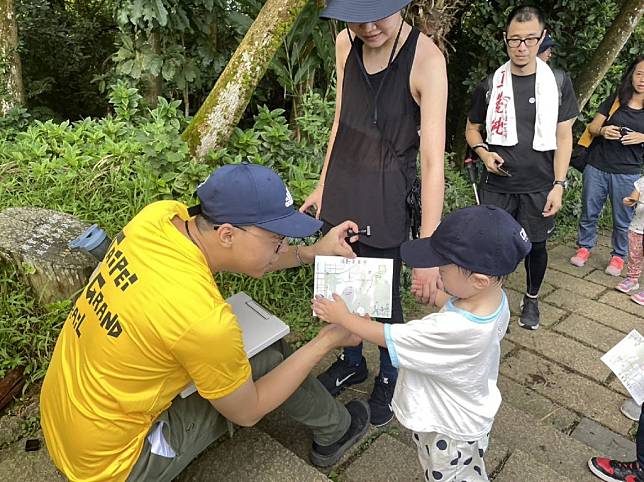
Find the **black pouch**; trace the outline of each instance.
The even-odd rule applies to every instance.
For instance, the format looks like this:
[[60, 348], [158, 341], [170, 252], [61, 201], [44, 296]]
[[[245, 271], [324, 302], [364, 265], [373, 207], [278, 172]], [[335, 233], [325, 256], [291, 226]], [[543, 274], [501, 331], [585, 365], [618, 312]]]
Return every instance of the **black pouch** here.
[[570, 160], [570, 166], [582, 173], [583, 173], [585, 166], [586, 166], [590, 150], [590, 147], [585, 147], [577, 144], [573, 150]]
[[416, 177], [407, 195], [406, 199], [407, 209], [409, 214], [411, 234], [412, 239], [417, 239], [420, 233], [421, 219], [421, 186], [420, 179]]

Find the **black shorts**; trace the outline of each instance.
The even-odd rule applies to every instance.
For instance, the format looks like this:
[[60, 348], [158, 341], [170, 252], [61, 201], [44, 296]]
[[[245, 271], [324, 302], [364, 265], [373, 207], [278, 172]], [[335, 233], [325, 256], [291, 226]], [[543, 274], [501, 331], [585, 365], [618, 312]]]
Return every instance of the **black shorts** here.
[[525, 230], [531, 242], [542, 242], [547, 240], [554, 230], [555, 226], [555, 221], [554, 216], [548, 217], [542, 215], [550, 189], [541, 192], [529, 193], [500, 193], [484, 190], [482, 188], [480, 195], [481, 204], [490, 204], [501, 208], [510, 213]]

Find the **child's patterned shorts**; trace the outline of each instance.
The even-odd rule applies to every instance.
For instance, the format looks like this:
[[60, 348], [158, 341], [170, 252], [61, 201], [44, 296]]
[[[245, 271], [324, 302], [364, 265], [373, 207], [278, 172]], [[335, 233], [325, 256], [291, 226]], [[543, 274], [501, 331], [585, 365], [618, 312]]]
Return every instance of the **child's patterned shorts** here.
[[413, 438], [418, 448], [418, 456], [424, 472], [425, 480], [432, 482], [436, 481], [445, 482], [475, 482], [488, 481], [483, 457], [488, 446], [489, 434], [477, 440], [467, 441], [454, 440], [442, 434], [434, 432], [423, 432], [419, 433], [413, 432]]

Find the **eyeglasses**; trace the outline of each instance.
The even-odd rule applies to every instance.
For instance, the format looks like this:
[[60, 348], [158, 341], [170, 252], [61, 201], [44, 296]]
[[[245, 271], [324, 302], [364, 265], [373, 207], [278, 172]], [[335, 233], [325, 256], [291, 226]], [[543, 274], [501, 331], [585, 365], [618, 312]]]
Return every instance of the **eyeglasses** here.
[[543, 31], [540, 36], [536, 37], [528, 37], [523, 39], [519, 38], [515, 38], [505, 39], [507, 44], [510, 48], [517, 48], [523, 43], [528, 47], [532, 47], [536, 46], [543, 35]]
[[[269, 240], [274, 244], [276, 243], [276, 247], [274, 253], [274, 254], [278, 254], [280, 250], [287, 240], [287, 236], [269, 237], [263, 236], [247, 229], [241, 226], [233, 225], [232, 226], [256, 237], [264, 239]], [[215, 230], [222, 226], [218, 225], [214, 225], [213, 228]]]

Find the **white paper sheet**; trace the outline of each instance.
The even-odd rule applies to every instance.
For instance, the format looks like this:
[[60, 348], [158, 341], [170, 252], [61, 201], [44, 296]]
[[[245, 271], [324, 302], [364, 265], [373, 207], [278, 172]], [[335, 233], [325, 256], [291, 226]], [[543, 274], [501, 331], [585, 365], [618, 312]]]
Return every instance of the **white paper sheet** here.
[[323, 296], [332, 300], [332, 294], [336, 293], [342, 297], [350, 311], [360, 315], [368, 314], [372, 317], [385, 318], [391, 318], [393, 267], [393, 259], [385, 259], [360, 257], [353, 259], [334, 256], [317, 256], [315, 260], [314, 294]]
[[641, 406], [644, 401], [644, 338], [637, 330], [632, 330], [629, 334], [604, 355], [600, 358], [615, 374], [631, 395], [634, 400]]

